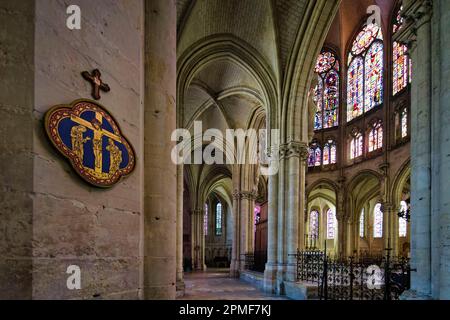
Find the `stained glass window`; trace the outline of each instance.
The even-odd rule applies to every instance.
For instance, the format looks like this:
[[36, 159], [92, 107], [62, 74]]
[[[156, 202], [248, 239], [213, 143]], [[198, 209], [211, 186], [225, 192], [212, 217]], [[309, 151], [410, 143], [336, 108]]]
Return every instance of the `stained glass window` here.
[[261, 218], [261, 207], [259, 205], [255, 205], [254, 210], [254, 220], [255, 224], [258, 224], [260, 222]]
[[326, 165], [335, 164], [336, 162], [336, 153], [337, 149], [336, 148], [336, 144], [334, 140], [330, 139], [325, 143], [323, 150], [323, 163], [324, 167]]
[[337, 148], [335, 143], [331, 145], [330, 150], [330, 160], [331, 164], [333, 164], [337, 163]]
[[401, 91], [406, 87], [408, 83], [409, 71], [408, 65], [410, 60], [406, 54], [407, 50], [407, 47], [398, 43], [394, 41], [393, 46], [393, 95], [395, 95]]
[[332, 209], [328, 209], [327, 214], [327, 239], [334, 239], [335, 237], [335, 228], [336, 220], [335, 213]]
[[328, 144], [325, 144], [323, 150], [323, 166], [331, 164], [330, 163], [330, 148]]
[[320, 166], [321, 164], [321, 148], [319, 147], [318, 146], [315, 150], [315, 166]]
[[365, 218], [364, 207], [361, 211], [360, 215], [359, 224], [359, 234], [361, 238], [364, 238], [365, 234]]
[[365, 112], [366, 112], [379, 105], [382, 103], [383, 91], [383, 44], [380, 42], [375, 42], [370, 48], [365, 57], [365, 106]]
[[403, 138], [407, 136], [408, 134], [408, 112], [406, 108], [404, 108], [401, 113], [401, 137]]
[[374, 212], [374, 238], [382, 238], [383, 234], [383, 213], [381, 209], [381, 204], [379, 203], [375, 205]]
[[205, 204], [204, 209], [204, 235], [207, 236], [208, 234], [208, 206], [209, 205]]
[[360, 57], [356, 57], [352, 62], [349, 67], [348, 74], [348, 85], [347, 92], [348, 110], [347, 119], [351, 120], [363, 114], [363, 93], [364, 89], [363, 84], [363, 76], [364, 68], [363, 59]]
[[322, 158], [322, 152], [321, 148], [318, 144], [317, 142], [313, 142], [310, 146], [309, 151], [308, 162], [308, 166], [311, 167], [321, 166]]
[[381, 28], [375, 24], [371, 24], [364, 27], [362, 31], [357, 36], [353, 43], [349, 56], [348, 63], [349, 65], [347, 77], [347, 120], [349, 121], [361, 115], [367, 111], [383, 103], [383, 38]]
[[371, 152], [382, 148], [383, 144], [383, 130], [382, 126], [381, 121], [377, 121], [379, 122], [374, 123], [369, 133], [368, 147], [368, 151]]
[[[407, 235], [407, 222], [405, 218], [401, 217], [399, 217], [399, 237], [406, 237]], [[406, 202], [405, 201], [401, 201], [400, 206], [400, 211], [406, 212], [408, 208], [408, 206]]]
[[322, 129], [323, 125], [323, 112], [322, 114], [323, 106], [323, 98], [322, 100], [323, 94], [323, 82], [319, 81], [317, 86], [315, 90], [315, 96], [314, 100], [316, 104], [317, 107], [315, 117], [315, 125], [314, 130], [318, 130]]
[[309, 228], [310, 226], [310, 231], [311, 239], [318, 239], [319, 233], [319, 213], [317, 210], [313, 210], [310, 214], [310, 223]]
[[361, 133], [357, 131], [355, 131], [352, 135], [352, 137], [350, 143], [350, 159], [354, 159], [359, 157], [362, 156], [363, 152], [363, 137]]
[[[411, 80], [411, 60], [407, 54], [407, 47], [401, 44], [394, 41], [393, 44], [393, 95], [395, 95], [404, 89]], [[402, 7], [400, 7], [395, 18], [393, 25], [393, 32], [394, 34], [401, 29], [403, 24], [404, 20], [401, 16]]]
[[216, 235], [218, 236], [222, 235], [222, 204], [219, 202], [216, 206]]
[[315, 100], [317, 107], [315, 118], [315, 130], [330, 128], [338, 125], [339, 88], [339, 63], [334, 54], [329, 51], [324, 51], [318, 57], [315, 69], [318, 79], [318, 84], [315, 90]]

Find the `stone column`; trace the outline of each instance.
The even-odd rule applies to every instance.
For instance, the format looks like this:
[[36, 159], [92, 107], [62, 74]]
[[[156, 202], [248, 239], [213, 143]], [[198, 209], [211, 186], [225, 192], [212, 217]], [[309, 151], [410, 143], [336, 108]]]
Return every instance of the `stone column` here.
[[239, 229], [240, 223], [240, 216], [239, 212], [240, 202], [240, 195], [236, 190], [233, 195], [233, 205], [232, 209], [233, 219], [234, 224], [233, 227], [233, 233], [232, 254], [232, 258], [230, 268], [230, 276], [235, 277], [239, 277], [240, 263], [241, 259], [240, 254], [240, 227]]
[[287, 153], [285, 146], [280, 146], [280, 160], [279, 167], [277, 197], [278, 197], [277, 218], [277, 258], [276, 293], [279, 294], [283, 294], [281, 289], [281, 285], [284, 279], [285, 271], [286, 267], [285, 264], [286, 248], [285, 244], [286, 234], [286, 213], [287, 209], [286, 204], [287, 182], [286, 175], [286, 168], [287, 166], [285, 156]]
[[440, 75], [440, 84], [439, 99], [440, 107], [436, 117], [440, 122], [440, 124], [433, 126], [434, 130], [439, 130], [439, 140], [440, 148], [438, 164], [440, 164], [437, 173], [439, 178], [437, 182], [439, 186], [439, 223], [437, 227], [439, 231], [440, 229], [438, 242], [441, 248], [440, 266], [439, 273], [439, 298], [449, 300], [450, 298], [450, 203], [448, 186], [450, 178], [450, 158], [449, 154], [450, 146], [450, 124], [450, 77], [449, 73], [450, 67], [450, 32], [447, 31], [450, 29], [450, 1], [440, 1], [440, 6], [439, 11], [441, 15], [440, 20], [440, 47], [441, 53], [439, 56], [441, 60], [438, 69], [441, 70]]
[[242, 191], [240, 194], [241, 202], [240, 200], [241, 223], [241, 253], [253, 253], [254, 249], [254, 214], [255, 200], [257, 196], [256, 192], [250, 191]]
[[[392, 223], [393, 213], [393, 207], [391, 203], [386, 202], [382, 204], [383, 218], [383, 234], [384, 248], [382, 249], [388, 249], [390, 250], [390, 254], [393, 255], [394, 253], [394, 246], [395, 240], [393, 237]], [[387, 252], [385, 251], [382, 253], [384, 254]]]
[[204, 246], [203, 223], [203, 216], [204, 212], [202, 208], [198, 208], [193, 211], [192, 216], [191, 222], [192, 228], [192, 233], [191, 240], [192, 238], [193, 264], [193, 270], [204, 270]]
[[337, 255], [341, 257], [346, 256], [346, 238], [348, 219], [348, 215], [345, 211], [345, 187], [344, 183], [345, 181], [343, 177], [338, 181], [339, 187], [336, 193], [336, 217], [338, 228], [338, 235], [337, 233], [338, 238]]
[[299, 173], [300, 174], [299, 179], [299, 191], [298, 226], [298, 244], [297, 248], [301, 250], [306, 248], [305, 237], [306, 230], [305, 221], [305, 214], [307, 208], [306, 191], [306, 175], [308, 155], [309, 155], [307, 146], [304, 146], [304, 148], [300, 150], [300, 154]]
[[399, 237], [398, 226], [398, 217], [396, 208], [397, 207], [390, 203], [384, 203], [384, 217], [387, 221], [386, 226], [387, 227], [386, 232], [387, 237], [385, 237], [385, 248], [391, 249], [391, 256], [397, 256], [399, 251], [398, 248], [398, 241]]
[[178, 297], [184, 295], [185, 285], [184, 286], [183, 253], [183, 219], [184, 183], [184, 170], [183, 165], [178, 165], [177, 168], [177, 232], [176, 236], [177, 242], [176, 246], [177, 248], [176, 254], [177, 254], [176, 287]]
[[278, 174], [276, 175], [269, 176], [268, 183], [268, 234], [267, 257], [267, 262], [265, 267], [264, 278], [264, 291], [271, 293], [275, 293], [276, 288], [275, 283], [276, 276], [277, 272], [277, 253], [278, 239], [277, 234], [278, 210]]
[[144, 151], [144, 249], [144, 298], [149, 299], [174, 299], [176, 295], [176, 235], [176, 192], [177, 188], [176, 173], [176, 165], [171, 162], [171, 151], [174, 145], [170, 140], [172, 132], [176, 127], [176, 6], [174, 1], [156, 0], [146, 0], [145, 5], [146, 12], [145, 21], [145, 74]]
[[290, 142], [282, 147], [282, 160], [286, 165], [286, 171], [285, 186], [280, 186], [284, 192], [284, 200], [286, 204], [286, 210], [284, 226], [285, 231], [283, 235], [286, 238], [278, 240], [285, 244], [283, 249], [282, 262], [285, 267], [284, 281], [296, 281], [296, 262], [294, 257], [288, 255], [296, 253], [299, 245], [299, 230], [300, 192], [305, 193], [305, 185], [300, 186], [301, 177], [303, 177], [303, 182], [305, 173], [304, 168], [300, 173], [300, 161], [304, 158], [307, 151], [307, 144], [299, 142]]
[[431, 116], [432, 106], [431, 102], [432, 86], [431, 28], [432, 2], [428, 0], [405, 0], [403, 15], [407, 18], [404, 26], [396, 36], [396, 40], [408, 44], [409, 52], [413, 62], [414, 78], [412, 82], [411, 105], [411, 204], [413, 217], [411, 221], [411, 267], [418, 271], [411, 274], [411, 294], [426, 297], [431, 297], [431, 280], [432, 276], [431, 263], [431, 187]]

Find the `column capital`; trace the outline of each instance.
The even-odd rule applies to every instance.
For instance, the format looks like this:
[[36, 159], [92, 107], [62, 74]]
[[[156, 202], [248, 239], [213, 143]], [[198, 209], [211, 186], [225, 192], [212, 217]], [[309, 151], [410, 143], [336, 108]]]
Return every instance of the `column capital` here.
[[202, 217], [203, 213], [203, 209], [199, 208], [192, 210], [192, 215], [201, 215]]
[[305, 161], [308, 159], [309, 149], [308, 151], [309, 147], [308, 144], [304, 142], [293, 141], [280, 145], [280, 159], [287, 159], [291, 157], [297, 157], [301, 159], [299, 160]]
[[382, 202], [382, 211], [387, 213], [388, 212], [392, 212], [394, 209], [394, 205], [392, 203], [388, 202], [384, 202], [383, 204]]
[[244, 199], [247, 200], [256, 200], [258, 196], [257, 192], [255, 191], [241, 191], [235, 190], [233, 194], [233, 198], [236, 200]]
[[410, 51], [415, 49], [415, 45], [417, 38], [417, 30], [421, 28], [425, 24], [431, 21], [433, 13], [433, 4], [431, 0], [405, 0], [403, 4], [403, 9], [401, 14], [404, 19], [403, 25], [393, 37], [395, 41], [405, 44], [409, 48], [409, 52]]

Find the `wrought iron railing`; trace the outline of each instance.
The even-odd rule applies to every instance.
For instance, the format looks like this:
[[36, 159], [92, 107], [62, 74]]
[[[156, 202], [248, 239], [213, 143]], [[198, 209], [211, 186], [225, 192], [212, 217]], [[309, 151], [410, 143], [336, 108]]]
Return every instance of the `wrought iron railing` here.
[[409, 260], [405, 258], [390, 257], [389, 250], [384, 257], [353, 256], [348, 258], [333, 258], [326, 256], [324, 252], [319, 250], [307, 250], [305, 251], [299, 251], [294, 255], [297, 260], [297, 280], [299, 281], [317, 284], [318, 288], [319, 298], [325, 300], [394, 300], [398, 299], [402, 292], [410, 288], [410, 271]]

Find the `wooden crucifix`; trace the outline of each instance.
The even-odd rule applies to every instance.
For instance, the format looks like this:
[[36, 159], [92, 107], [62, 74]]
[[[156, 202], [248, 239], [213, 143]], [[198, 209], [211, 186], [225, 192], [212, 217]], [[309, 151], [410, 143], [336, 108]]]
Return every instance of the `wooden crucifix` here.
[[110, 88], [108, 84], [104, 83], [101, 79], [101, 75], [100, 70], [96, 69], [94, 70], [93, 70], [91, 75], [88, 71], [86, 71], [82, 72], [82, 74], [83, 78], [91, 83], [93, 87], [92, 95], [95, 100], [99, 100], [101, 98], [100, 94], [100, 90], [104, 92], [109, 92]]

